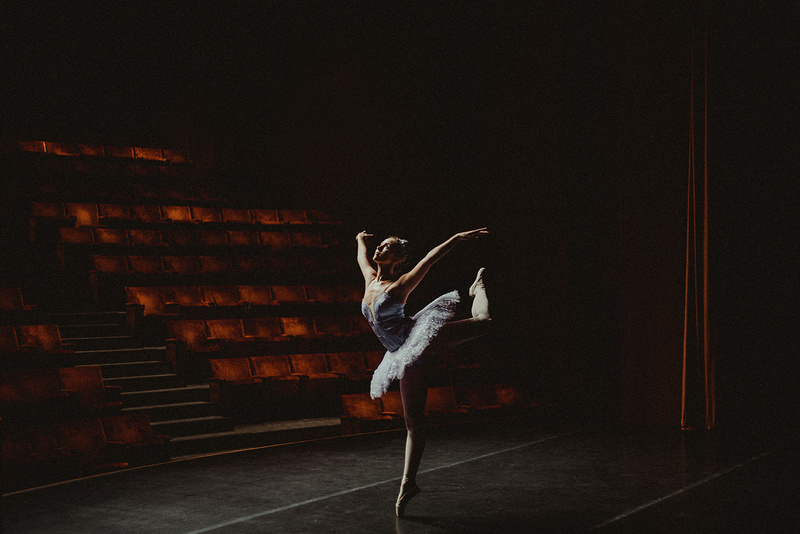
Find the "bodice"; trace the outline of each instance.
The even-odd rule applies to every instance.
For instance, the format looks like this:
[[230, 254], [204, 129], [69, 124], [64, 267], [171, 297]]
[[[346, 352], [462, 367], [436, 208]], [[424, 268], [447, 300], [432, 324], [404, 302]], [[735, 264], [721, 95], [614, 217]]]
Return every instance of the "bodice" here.
[[375, 298], [371, 309], [362, 299], [361, 306], [362, 314], [366, 317], [377, 337], [388, 351], [393, 352], [400, 348], [406, 340], [411, 323], [411, 319], [406, 316], [404, 303], [384, 291]]

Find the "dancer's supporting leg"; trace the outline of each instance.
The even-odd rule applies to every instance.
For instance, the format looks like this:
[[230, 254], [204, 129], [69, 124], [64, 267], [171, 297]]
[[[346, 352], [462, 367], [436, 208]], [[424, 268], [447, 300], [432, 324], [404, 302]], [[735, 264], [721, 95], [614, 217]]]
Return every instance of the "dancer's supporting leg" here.
[[423, 364], [407, 366], [403, 377], [399, 381], [407, 434], [404, 468], [403, 476], [396, 506], [396, 513], [398, 517], [402, 517], [408, 501], [420, 491], [416, 483], [416, 477], [425, 445], [425, 434], [424, 413], [427, 396], [427, 386]]

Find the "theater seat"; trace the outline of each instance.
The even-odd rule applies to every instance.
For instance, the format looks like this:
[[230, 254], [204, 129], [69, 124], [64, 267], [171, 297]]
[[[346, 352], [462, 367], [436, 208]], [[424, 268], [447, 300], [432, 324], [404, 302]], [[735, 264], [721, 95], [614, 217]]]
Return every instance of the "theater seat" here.
[[315, 327], [317, 334], [323, 335], [338, 336], [336, 337], [354, 335], [352, 324], [352, 318], [348, 316], [316, 316], [314, 319]]
[[496, 389], [494, 385], [465, 385], [454, 388], [457, 399], [460, 405], [468, 406], [473, 411], [473, 415], [477, 417], [488, 417], [495, 416], [504, 412], [505, 405], [498, 401]]
[[162, 217], [160, 207], [157, 205], [146, 205], [148, 204], [140, 205], [138, 204], [130, 206], [130, 213], [133, 218], [139, 221], [147, 223], [161, 223], [165, 222]]
[[191, 216], [193, 221], [203, 223], [219, 223], [222, 219], [219, 209], [210, 207], [191, 206]]
[[129, 207], [127, 205], [104, 203], [98, 204], [99, 220], [100, 221], [107, 225], [114, 224], [125, 221], [129, 221], [132, 219]]
[[164, 245], [161, 234], [158, 230], [148, 229], [128, 229], [129, 242], [131, 246], [151, 246], [160, 247]]
[[221, 406], [226, 415], [235, 413], [239, 404], [251, 404], [259, 401], [258, 397], [261, 391], [262, 378], [254, 377], [251, 371], [250, 360], [246, 357], [235, 358], [211, 359], [209, 361], [211, 372], [209, 383], [209, 392], [211, 401]]
[[206, 323], [202, 320], [179, 320], [166, 322], [167, 337], [165, 341], [166, 345], [166, 360], [170, 364], [172, 371], [180, 375], [188, 381], [203, 381], [208, 379], [208, 359], [218, 357], [222, 352], [222, 343], [217, 340], [207, 340]]
[[98, 228], [94, 228], [94, 239], [95, 243], [101, 244], [128, 245], [128, 235], [126, 229]]
[[226, 247], [229, 245], [228, 232], [217, 230], [201, 230], [199, 237], [199, 244], [208, 247]]
[[170, 461], [170, 453], [169, 448], [171, 437], [164, 435], [155, 435], [147, 414], [140, 413], [138, 414], [129, 414], [103, 418], [102, 425], [108, 441], [122, 444], [126, 449], [127, 459], [131, 466], [139, 466]]
[[127, 257], [130, 265], [130, 273], [147, 274], [159, 274], [164, 272], [163, 263], [161, 257], [157, 256], [143, 256], [133, 255]]
[[95, 227], [99, 226], [99, 214], [97, 204], [91, 203], [67, 203], [65, 206], [66, 213], [68, 217], [75, 217], [76, 221], [75, 226], [80, 227]]
[[239, 230], [237, 231], [229, 231], [227, 232], [229, 244], [233, 246], [254, 248], [260, 246], [259, 235], [256, 231], [243, 231]]
[[21, 289], [17, 287], [2, 287], [0, 290], [0, 310], [5, 311], [31, 311], [36, 307], [32, 305], [24, 305]]
[[209, 305], [220, 307], [228, 307], [230, 308], [243, 306], [239, 296], [238, 289], [234, 286], [203, 286], [201, 289], [203, 297], [203, 301]]
[[250, 211], [246, 209], [226, 208], [221, 208], [221, 217], [222, 221], [227, 223], [250, 224], [253, 222], [250, 216]]
[[161, 215], [163, 219], [168, 219], [174, 222], [192, 222], [193, 220], [191, 210], [189, 206], [163, 205], [165, 206], [161, 206]]
[[291, 242], [293, 247], [312, 248], [324, 248], [321, 234], [317, 232], [291, 232]]
[[338, 375], [346, 380], [345, 387], [348, 392], [355, 393], [368, 391], [372, 373], [366, 371], [363, 352], [358, 351], [348, 352], [328, 353], [326, 356], [329, 371]]
[[307, 299], [304, 285], [272, 285], [271, 287], [273, 299], [281, 304], [290, 304], [305, 303]]
[[171, 247], [187, 247], [194, 246], [199, 244], [199, 236], [197, 232], [192, 229], [186, 229], [182, 227], [180, 228], [172, 228], [166, 229], [161, 232], [164, 243]]
[[368, 371], [365, 366], [364, 354], [358, 350], [351, 352], [345, 352], [331, 353], [325, 354], [330, 372], [343, 376], [352, 381], [367, 381], [371, 380], [372, 373]]
[[310, 222], [307, 217], [305, 210], [293, 209], [280, 209], [279, 212], [280, 221], [285, 224], [309, 224]]
[[433, 424], [465, 421], [469, 419], [470, 411], [467, 406], [459, 405], [456, 399], [454, 390], [452, 386], [444, 386], [442, 387], [434, 387], [428, 389], [428, 393], [425, 410], [425, 414]]
[[59, 202], [32, 202], [31, 204], [34, 217], [61, 219], [66, 219], [66, 214], [63, 203]]
[[103, 255], [91, 255], [91, 260], [93, 271], [101, 273], [128, 273], [128, 265], [125, 256]]
[[383, 411], [392, 415], [400, 419], [404, 418], [404, 412], [401, 395], [400, 391], [395, 391], [391, 390], [384, 393], [380, 398]]
[[[35, 305], [24, 304], [21, 290], [17, 287], [2, 287], [0, 290], [0, 324], [17, 324], [25, 322], [31, 322], [37, 310]], [[3, 342], [0, 339], [0, 355], [3, 352], [2, 347]]]
[[286, 232], [275, 232], [262, 231], [258, 232], [260, 245], [266, 247], [273, 251], [281, 251], [289, 249], [291, 245], [290, 233]]
[[262, 272], [267, 270], [264, 258], [255, 256], [237, 256], [232, 259], [232, 269], [238, 272], [245, 273], [258, 272]]
[[260, 286], [242, 285], [237, 287], [240, 301], [249, 303], [252, 306], [270, 306], [276, 304], [273, 300], [270, 286], [264, 285]]
[[250, 209], [250, 218], [253, 223], [260, 224], [279, 224], [280, 222], [277, 210], [271, 209]]
[[209, 360], [211, 371], [211, 381], [241, 382], [251, 383], [262, 381], [258, 378], [254, 377], [251, 371], [250, 360], [246, 357], [242, 358], [233, 358], [211, 359]]
[[89, 245], [94, 243], [94, 239], [92, 229], [87, 227], [81, 227], [77, 228], [59, 228], [59, 241], [62, 243]]
[[75, 394], [62, 390], [58, 381], [56, 369], [33, 369], [9, 370], [0, 374], [0, 416], [5, 420], [20, 421], [46, 420], [50, 418], [62, 418], [70, 416], [77, 412], [79, 397]]
[[18, 353], [22, 350], [19, 345], [18, 338], [14, 327], [10, 325], [0, 325], [0, 354], [5, 356], [6, 355]]
[[60, 332], [58, 325], [52, 324], [48, 325], [20, 325], [16, 327], [20, 346], [27, 346], [44, 353], [68, 355], [74, 353], [74, 347], [62, 343]]
[[205, 305], [202, 293], [200, 287], [196, 286], [177, 286], [169, 289], [168, 295], [169, 299], [164, 302], [168, 310], [175, 313], [186, 314], [186, 309], [200, 307], [204, 307]]
[[314, 326], [312, 317], [280, 317], [281, 329], [284, 335], [305, 338], [311, 338], [316, 337], [316, 332]]
[[344, 435], [384, 430], [390, 430], [395, 428], [395, 418], [390, 414], [384, 413], [379, 399], [372, 399], [366, 392], [357, 394], [347, 394], [339, 396], [342, 408], [342, 413], [340, 417], [342, 431]]
[[73, 392], [77, 392], [80, 396], [80, 405], [83, 409], [88, 410], [97, 415], [107, 415], [118, 413], [122, 407], [120, 386], [106, 386], [103, 381], [102, 373], [99, 366], [78, 366], [58, 369], [58, 376], [61, 389]]
[[273, 415], [280, 416], [298, 413], [297, 406], [289, 403], [299, 395], [300, 376], [291, 374], [291, 369], [287, 355], [271, 355], [269, 356], [258, 356], [250, 358], [252, 376], [261, 379], [264, 387], [263, 391], [269, 403], [268, 411]]
[[127, 460], [127, 447], [121, 442], [107, 441], [100, 417], [65, 421], [57, 424], [58, 442], [60, 447], [71, 452], [78, 454], [81, 463], [89, 472], [96, 473], [109, 472], [129, 467]]
[[377, 351], [366, 351], [364, 352], [366, 363], [366, 367], [369, 372], [373, 372], [378, 366], [381, 362], [386, 351], [379, 350]]
[[198, 272], [198, 265], [197, 258], [193, 256], [162, 256], [162, 262], [165, 273], [186, 274], [194, 273]]
[[244, 336], [242, 321], [241, 319], [210, 319], [206, 321], [208, 336], [208, 340], [220, 340], [227, 343], [234, 342], [251, 341]]
[[231, 262], [228, 257], [214, 256], [198, 256], [197, 260], [200, 272], [206, 273], [223, 272], [228, 272], [232, 270]]
[[273, 339], [281, 339], [283, 336], [281, 325], [281, 321], [279, 317], [253, 317], [251, 318], [244, 318], [242, 322], [245, 335], [252, 338]]
[[299, 381], [301, 377], [293, 375], [289, 361], [288, 356], [284, 355], [270, 355], [268, 356], [258, 356], [250, 357], [252, 376], [260, 378], [277, 378], [295, 381]]
[[151, 315], [163, 315], [167, 313], [166, 302], [164, 296], [164, 288], [158, 287], [126, 287], [126, 307], [131, 306], [142, 306], [141, 315], [144, 317]]

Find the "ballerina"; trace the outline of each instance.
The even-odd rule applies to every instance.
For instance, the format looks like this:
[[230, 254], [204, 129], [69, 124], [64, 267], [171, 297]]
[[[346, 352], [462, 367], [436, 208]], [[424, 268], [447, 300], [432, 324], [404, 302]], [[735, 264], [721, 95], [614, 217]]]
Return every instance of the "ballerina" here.
[[370, 392], [373, 398], [381, 397], [395, 378], [399, 380], [407, 434], [403, 475], [395, 509], [397, 517], [402, 517], [409, 501], [420, 492], [416, 478], [425, 445], [424, 411], [427, 397], [426, 356], [435, 351], [449, 348], [486, 334], [491, 317], [483, 279], [484, 268], [480, 269], [468, 293], [473, 298], [471, 318], [452, 321], [459, 299], [458, 291], [452, 291], [437, 298], [412, 317], [405, 315], [405, 304], [411, 292], [415, 289], [433, 265], [460, 241], [477, 239], [488, 234], [486, 227], [474, 230], [458, 233], [433, 249], [409, 271], [403, 274], [402, 270], [408, 254], [408, 242], [395, 236], [385, 239], [376, 249], [370, 261], [365, 240], [373, 235], [363, 231], [356, 236], [358, 246], [357, 259], [365, 280], [365, 292], [361, 306], [363, 314], [387, 351], [372, 377]]

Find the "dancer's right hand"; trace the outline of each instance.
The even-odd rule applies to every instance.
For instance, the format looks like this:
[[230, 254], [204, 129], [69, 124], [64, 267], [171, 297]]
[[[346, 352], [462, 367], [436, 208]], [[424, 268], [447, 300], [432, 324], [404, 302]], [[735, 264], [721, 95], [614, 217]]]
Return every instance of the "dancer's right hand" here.
[[365, 231], [361, 231], [356, 237], [357, 240], [363, 240], [367, 238], [373, 237], [373, 234], [370, 234]]

